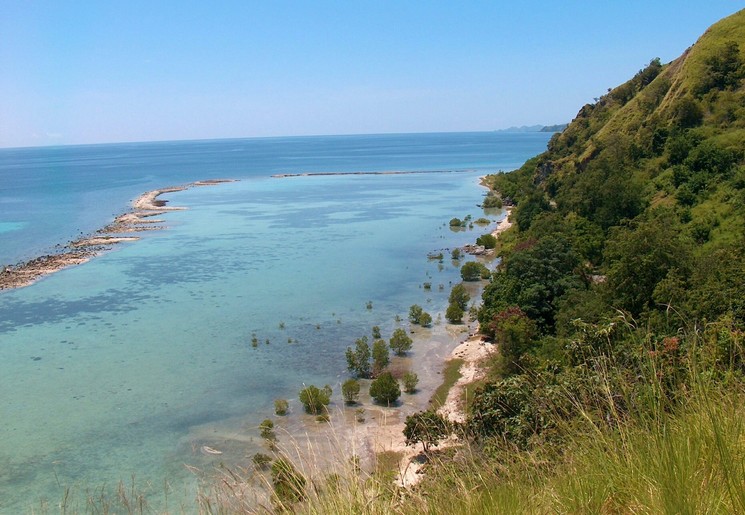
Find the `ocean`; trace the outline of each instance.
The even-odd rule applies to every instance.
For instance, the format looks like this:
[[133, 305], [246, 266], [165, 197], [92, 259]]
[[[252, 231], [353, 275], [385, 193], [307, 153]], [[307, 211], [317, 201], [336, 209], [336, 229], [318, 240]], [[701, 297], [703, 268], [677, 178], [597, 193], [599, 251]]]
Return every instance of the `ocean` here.
[[[59, 245], [99, 229], [127, 210], [131, 200], [147, 190], [220, 177], [238, 181], [163, 195], [169, 204], [188, 208], [163, 214], [166, 229], [138, 234], [140, 241], [125, 243], [87, 263], [52, 274], [30, 286], [0, 293], [0, 513], [13, 513], [57, 507], [67, 495], [80, 506], [103, 492], [113, 492], [121, 480], [148, 494], [151, 506], [190, 502], [204, 486], [201, 471], [217, 469], [220, 463], [248, 466], [252, 454], [263, 447], [257, 426], [266, 417], [293, 432], [303, 432], [305, 423], [296, 394], [304, 384], [331, 385], [334, 390], [332, 409], [343, 410], [339, 384], [349, 377], [343, 351], [377, 324], [387, 338], [414, 303], [435, 315], [444, 311], [450, 286], [460, 281], [459, 264], [450, 260], [448, 250], [471, 242], [493, 228], [504, 212], [477, 207], [485, 191], [478, 183], [482, 175], [515, 168], [545, 149], [550, 133], [471, 133], [304, 137], [117, 144], [0, 150], [0, 264], [12, 264], [55, 251]], [[428, 371], [449, 353], [442, 323], [422, 333], [410, 356], [410, 367], [428, 379], [422, 390], [437, 386]], [[452, 217], [490, 218], [492, 225], [454, 230], [447, 224]], [[311, 175], [277, 178], [272, 175], [392, 171], [425, 173], [409, 174]], [[273, 414], [274, 399], [289, 399], [291, 416], [280, 419]], [[424, 396], [404, 396], [404, 405], [425, 406]], [[201, 452], [206, 446], [224, 453], [217, 456]], [[443, 251], [442, 262], [427, 255]]]

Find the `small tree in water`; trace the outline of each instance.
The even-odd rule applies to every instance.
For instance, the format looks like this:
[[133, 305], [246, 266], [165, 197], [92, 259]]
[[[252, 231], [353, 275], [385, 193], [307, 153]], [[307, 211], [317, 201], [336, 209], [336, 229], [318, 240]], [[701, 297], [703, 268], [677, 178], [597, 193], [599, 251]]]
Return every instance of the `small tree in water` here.
[[389, 365], [390, 361], [388, 346], [384, 340], [380, 339], [375, 341], [373, 344], [372, 354], [373, 362], [372, 373], [373, 377], [377, 377]]
[[355, 404], [359, 396], [360, 390], [360, 385], [358, 381], [354, 379], [347, 379], [342, 385], [342, 395], [346, 404]]
[[352, 373], [361, 378], [369, 378], [371, 374], [370, 359], [371, 353], [367, 338], [366, 336], [356, 340], [354, 350], [350, 347], [347, 348], [346, 353], [346, 357], [348, 368]]
[[395, 379], [390, 372], [384, 372], [377, 378], [371, 384], [369, 392], [372, 398], [379, 404], [390, 405], [396, 402], [401, 395], [401, 391], [397, 381]]
[[416, 392], [416, 387], [419, 380], [417, 374], [408, 370], [403, 377], [404, 391], [409, 394], [412, 394]]
[[415, 304], [410, 306], [409, 315], [409, 319], [411, 323], [418, 324], [419, 320], [423, 312], [423, 308], [420, 306]]
[[394, 332], [390, 340], [390, 346], [393, 351], [399, 356], [403, 356], [407, 351], [411, 349], [413, 343], [411, 338], [406, 334], [405, 330], [401, 328], [397, 328]]
[[316, 415], [323, 410], [330, 402], [330, 397], [332, 393], [331, 387], [327, 384], [322, 390], [313, 385], [310, 385], [300, 391], [299, 398], [304, 407], [306, 412]]

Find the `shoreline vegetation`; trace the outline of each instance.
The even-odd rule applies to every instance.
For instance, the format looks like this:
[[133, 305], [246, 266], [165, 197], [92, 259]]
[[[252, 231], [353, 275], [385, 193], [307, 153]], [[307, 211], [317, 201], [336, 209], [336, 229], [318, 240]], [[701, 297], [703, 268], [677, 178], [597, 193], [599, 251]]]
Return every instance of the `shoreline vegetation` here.
[[[358, 401], [344, 407], [338, 406], [331, 422], [320, 423], [309, 415], [301, 415], [300, 427], [295, 430], [284, 430], [279, 442], [274, 443], [273, 453], [277, 460], [289, 460], [308, 481], [321, 483], [341, 470], [342, 477], [350, 474], [349, 463], [353, 463], [352, 470], [365, 469], [372, 474], [383, 474], [397, 487], [408, 489], [415, 487], [422, 479], [429, 461], [421, 446], [407, 441], [405, 433], [408, 418], [423, 410], [433, 411], [454, 424], [463, 423], [467, 416], [466, 398], [468, 389], [476, 382], [485, 379], [485, 363], [497, 349], [480, 331], [478, 321], [471, 320], [466, 313], [464, 324], [443, 323], [436, 335], [432, 330], [410, 327], [411, 335], [414, 340], [414, 349], [431, 347], [432, 342], [438, 341], [440, 347], [449, 350], [437, 356], [421, 378], [432, 385], [416, 391], [417, 397], [410, 397], [392, 406], [380, 406], [364, 393]], [[252, 512], [251, 503], [263, 504], [274, 488], [269, 478], [263, 478], [260, 469], [256, 471], [259, 488], [249, 495], [245, 480], [223, 482], [218, 488], [217, 499], [223, 499], [227, 502], [221, 506], [231, 512]], [[506, 205], [502, 218], [490, 234], [497, 238], [513, 224], [508, 220], [512, 207]], [[431, 450], [440, 451], [460, 444], [458, 437], [453, 436], [430, 446]], [[484, 285], [480, 282], [472, 286], [476, 291], [472, 298], [479, 298]], [[489, 260], [493, 259], [493, 251], [473, 254]], [[391, 367], [399, 372], [405, 365], [400, 361], [391, 363]], [[238, 499], [231, 494], [237, 490], [242, 492]], [[361, 421], [358, 416], [360, 408], [364, 414]], [[278, 417], [282, 425], [286, 424], [284, 417]], [[363, 381], [365, 392], [369, 381]], [[394, 359], [409, 361], [410, 357]], [[461, 248], [465, 253], [468, 246]]]
[[276, 174], [270, 177], [275, 178], [314, 177], [319, 176], [343, 176], [382, 175], [402, 175], [425, 174], [437, 174], [460, 173], [465, 173], [471, 170], [421, 170], [419, 171], [376, 171], [330, 172], [310, 172], [296, 173]]
[[[497, 348], [480, 331], [478, 321], [461, 326], [448, 324], [448, 332], [453, 340], [461, 342], [443, 359], [442, 369], [447, 370], [450, 365], [455, 364], [454, 371], [457, 378], [454, 383], [448, 385], [448, 378], [444, 377], [443, 386], [447, 392], [444, 402], [438, 404], [433, 396], [430, 400], [429, 407], [453, 423], [463, 423], [467, 416], [464, 396], [469, 386], [484, 378], [485, 373], [483, 365]], [[400, 420], [397, 424], [378, 427], [378, 431], [368, 437], [367, 446], [375, 452], [377, 460], [380, 455], [398, 456], [396, 485], [407, 488], [416, 485], [422, 477], [423, 469], [427, 463], [426, 459], [421, 459], [422, 451], [419, 445], [407, 445], [404, 433], [405, 420]], [[491, 234], [497, 238], [513, 224], [509, 219], [512, 207], [505, 207], [505, 214]], [[442, 449], [453, 445], [453, 441], [449, 439], [431, 448]], [[394, 409], [399, 419], [405, 418], [398, 408]], [[469, 334], [466, 338], [461, 340], [462, 332]], [[436, 393], [432, 391], [428, 394], [432, 396]], [[480, 294], [473, 297], [479, 298]]]
[[[478, 288], [482, 304], [473, 310], [484, 335], [473, 330], [477, 323], [438, 326], [454, 343], [465, 334], [469, 336], [452, 351], [444, 385], [451, 385], [443, 404], [403, 419], [411, 404], [382, 407], [362, 398], [370, 421], [359, 426], [352, 410], [341, 410], [339, 433], [327, 417], [301, 418], [307, 438], [293, 441], [295, 451], [272, 447], [276, 460], [245, 480], [229, 470], [198, 499], [201, 513], [556, 513], [745, 513], [745, 303], [744, 232], [745, 216], [745, 52], [745, 13], [744, 9], [712, 26], [682, 57], [665, 66], [656, 58], [633, 78], [582, 108], [571, 125], [551, 139], [546, 152], [527, 161], [519, 170], [491, 177], [490, 189], [514, 208], [491, 235], [499, 238], [499, 265], [488, 278], [475, 273], [469, 293]], [[370, 455], [378, 460], [372, 474], [361, 474], [361, 460]], [[257, 506], [248, 497], [257, 481], [267, 488]], [[418, 333], [420, 341], [434, 341], [433, 332]], [[328, 461], [332, 475], [312, 458]], [[463, 227], [461, 220], [453, 219], [450, 227]], [[350, 434], [353, 454], [346, 453]]]
[[[366, 392], [371, 380], [361, 380], [363, 393], [352, 403], [334, 404], [321, 420], [313, 414], [302, 413], [286, 418], [284, 413], [273, 420], [274, 437], [269, 443], [270, 456], [261, 452], [256, 455], [268, 464], [251, 470], [251, 465], [219, 474], [216, 481], [206, 481], [213, 486], [200, 497], [203, 506], [218, 506], [226, 513], [252, 513], [277, 501], [274, 496], [281, 495], [280, 506], [287, 508], [286, 502], [301, 492], [294, 492], [287, 497], [277, 491], [278, 485], [274, 477], [276, 463], [290, 463], [303, 480], [322, 487], [330, 477], [345, 478], [355, 476], [362, 470], [374, 477], [385, 477], [391, 486], [410, 490], [422, 480], [429, 462], [428, 454], [419, 444], [406, 441], [407, 420], [422, 410], [433, 411], [456, 425], [467, 419], [466, 394], [475, 382], [485, 379], [485, 363], [497, 348], [480, 332], [478, 322], [466, 313], [464, 324], [453, 324], [446, 321], [426, 330], [413, 323], [406, 332], [411, 334], [418, 359], [432, 362], [419, 379], [428, 384], [390, 407], [374, 402]], [[508, 220], [512, 207], [505, 207], [503, 217], [489, 234], [498, 237], [513, 224]], [[409, 367], [412, 356], [394, 357], [390, 367], [397, 377]], [[428, 449], [439, 452], [461, 444], [459, 437], [451, 436]], [[473, 300], [479, 298], [485, 284], [481, 281], [470, 285]], [[433, 342], [445, 353], [436, 352], [436, 357], [418, 354], [424, 350], [431, 352]], [[494, 253], [475, 254], [491, 261]]]
[[113, 222], [92, 234], [72, 241], [61, 247], [59, 252], [43, 255], [21, 263], [5, 266], [0, 273], [0, 291], [25, 287], [48, 275], [69, 267], [82, 264], [109, 250], [115, 245], [126, 242], [136, 241], [141, 238], [130, 234], [139, 232], [161, 230], [165, 228], [162, 224], [165, 220], [153, 218], [171, 211], [183, 210], [187, 208], [166, 205], [168, 200], [158, 199], [160, 195], [181, 191], [195, 187], [209, 186], [236, 181], [232, 179], [209, 179], [178, 186], [165, 187], [143, 193], [133, 201], [130, 211], [116, 217]]
[[[656, 58], [630, 80], [583, 107], [569, 126], [550, 140], [547, 151], [527, 161], [519, 170], [490, 177], [488, 183], [503, 204], [514, 205], [509, 232], [500, 235], [497, 270], [492, 271], [476, 312], [481, 331], [495, 344], [489, 345], [472, 336], [456, 350], [446, 376], [455, 410], [446, 412], [451, 424], [432, 408], [406, 418], [406, 439], [391, 433], [379, 455], [385, 457], [389, 468], [362, 475], [355, 465], [345, 475], [321, 478], [272, 471], [275, 511], [312, 514], [341, 513], [745, 513], [745, 425], [742, 418], [745, 393], [745, 238], [745, 101], [745, 9], [712, 26], [681, 58], [664, 65]], [[459, 386], [469, 394], [464, 424], [460, 424]], [[481, 247], [494, 249], [494, 238], [481, 237]], [[451, 228], [468, 225], [454, 217]], [[464, 387], [481, 376], [480, 384]]]
[[[466, 416], [463, 398], [467, 386], [484, 376], [479, 364], [491, 354], [494, 348], [480, 335], [477, 321], [468, 319], [461, 326], [444, 322], [438, 330], [409, 327], [416, 345], [430, 353], [433, 341], [445, 353], [420, 357], [432, 363], [422, 380], [427, 384], [392, 407], [378, 405], [366, 394], [351, 408], [338, 406], [339, 412], [332, 423], [320, 423], [308, 415], [301, 415], [291, 422], [279, 416], [276, 429], [285, 443], [275, 442], [272, 447], [277, 458], [287, 459], [296, 464], [310, 477], [316, 476], [309, 469], [321, 474], [339, 468], [337, 461], [355, 460], [361, 466], [372, 471], [382, 468], [396, 471], [395, 483], [401, 487], [410, 487], [420, 482], [425, 464], [420, 446], [407, 444], [404, 432], [407, 416], [423, 409], [433, 409], [453, 422], [462, 422]], [[132, 242], [140, 239], [135, 233], [166, 229], [160, 215], [188, 208], [169, 205], [162, 195], [194, 188], [236, 181], [232, 179], [213, 179], [160, 188], [143, 193], [131, 202], [131, 209], [94, 233], [67, 243], [56, 253], [42, 256], [17, 265], [7, 266], [0, 272], [0, 291], [25, 287], [46, 276], [69, 267], [82, 264], [124, 242]], [[272, 488], [268, 477], [262, 477], [262, 471], [251, 472], [247, 463], [245, 482], [231, 483], [232, 488], [241, 491], [244, 500], [261, 505], [267, 501]], [[459, 173], [444, 171], [313, 173], [275, 175], [276, 178], [335, 175], [386, 175]], [[194, 469], [195, 474], [211, 493], [199, 494], [203, 501], [209, 498], [226, 499], [225, 492], [215, 493], [215, 482], [225, 484], [225, 478]], [[201, 455], [220, 456], [231, 452], [212, 439], [204, 439], [196, 448]], [[511, 226], [509, 219], [511, 206], [505, 206], [503, 217], [490, 233], [496, 237]], [[391, 367], [398, 369], [409, 368], [411, 357], [396, 357]], [[475, 257], [492, 258], [493, 252], [472, 253]], [[478, 298], [484, 285], [473, 285], [479, 292], [471, 298]], [[451, 446], [453, 440], [448, 440], [435, 449]], [[434, 399], [435, 390], [445, 399]]]

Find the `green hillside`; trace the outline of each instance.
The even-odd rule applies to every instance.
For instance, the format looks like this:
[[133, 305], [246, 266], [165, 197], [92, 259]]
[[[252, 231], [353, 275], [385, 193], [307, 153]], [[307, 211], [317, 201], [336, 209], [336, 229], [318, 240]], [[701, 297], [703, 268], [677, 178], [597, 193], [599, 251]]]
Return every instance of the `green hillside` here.
[[498, 238], [500, 262], [485, 287], [478, 315], [481, 331], [497, 345], [479, 383], [466, 390], [467, 420], [451, 427], [431, 411], [407, 417], [406, 440], [437, 443], [447, 431], [457, 435], [454, 444], [426, 454], [425, 474], [418, 485], [407, 489], [394, 486], [390, 470], [367, 475], [354, 468], [310, 489], [303, 485], [280, 509], [305, 513], [453, 513], [745, 513], [745, 9], [715, 24], [677, 60], [665, 65], [654, 59], [630, 80], [583, 107], [565, 130], [552, 136], [546, 152], [528, 161], [518, 171], [487, 177], [487, 182], [506, 205], [512, 205], [512, 227]]
[[[744, 316], [743, 281], [732, 280], [744, 271], [737, 257], [742, 255], [745, 226], [745, 169], [742, 162], [745, 149], [745, 11], [741, 11], [711, 27], [683, 56], [665, 66], [654, 60], [625, 84], [611, 90], [594, 104], [584, 106], [566, 130], [552, 138], [546, 152], [530, 161], [515, 173], [491, 177], [491, 184], [507, 201], [518, 204], [514, 214], [518, 227], [503, 250], [507, 271], [516, 244], [539, 241], [548, 236], [569, 241], [573, 257], [583, 264], [566, 275], [584, 283], [583, 287], [571, 288], [574, 296], [595, 297], [593, 323], [601, 311], [620, 309], [644, 320], [657, 319], [661, 308], [671, 304], [685, 320], [712, 321], [729, 312], [741, 324]], [[566, 317], [556, 297], [542, 316], [551, 331], [571, 332], [571, 328], [559, 322]], [[494, 309], [488, 296], [481, 322], [488, 323]], [[587, 281], [592, 275], [608, 278], [600, 286]], [[640, 248], [642, 238], [648, 248]]]
[[468, 419], [459, 429], [461, 445], [433, 456], [422, 485], [405, 493], [373, 481], [316, 497], [308, 512], [312, 512], [388, 513], [745, 513], [745, 190], [745, 9], [715, 24], [678, 59], [666, 65], [654, 59], [630, 80], [583, 107], [565, 130], [553, 136], [546, 151], [512, 173], [491, 176], [486, 180], [506, 205], [513, 205], [513, 227], [499, 238], [500, 264], [485, 287], [479, 318], [482, 331], [499, 347], [495, 358], [486, 365], [486, 378], [467, 392]]
[[[681, 57], [663, 66], [656, 58], [629, 80], [581, 109], [569, 126], [551, 139], [547, 151], [511, 174], [491, 176], [488, 182], [507, 204], [514, 204], [514, 228], [501, 239], [501, 263], [485, 290], [479, 320], [483, 331], [499, 345], [499, 357], [490, 365], [489, 378], [472, 395], [467, 430], [487, 458], [517, 462], [506, 477], [519, 477], [522, 493], [541, 500], [528, 511], [685, 513], [712, 512], [745, 513], [742, 410], [745, 388], [745, 149], [745, 10], [716, 23]], [[497, 478], [491, 485], [496, 491], [512, 483]], [[541, 463], [542, 471], [525, 463]]]

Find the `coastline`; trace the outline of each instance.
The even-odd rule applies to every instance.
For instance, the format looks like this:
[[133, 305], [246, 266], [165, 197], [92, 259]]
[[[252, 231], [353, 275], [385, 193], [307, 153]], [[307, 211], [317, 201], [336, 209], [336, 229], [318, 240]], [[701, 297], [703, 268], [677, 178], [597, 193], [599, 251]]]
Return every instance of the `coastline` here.
[[495, 229], [491, 233], [494, 237], [498, 238], [500, 235], [502, 233], [509, 229], [513, 224], [510, 219], [512, 212], [513, 206], [506, 206], [502, 209], [504, 209], [506, 213], [505, 217], [500, 221]]
[[[361, 434], [356, 435], [355, 449], [365, 449], [371, 455], [366, 458], [374, 460], [378, 453], [395, 453], [399, 455], [397, 484], [402, 487], [414, 486], [419, 480], [424, 461], [419, 459], [422, 450], [419, 445], [407, 446], [403, 433], [407, 411], [402, 406], [394, 409], [377, 408], [381, 415], [374, 426], [372, 423], [352, 428]], [[441, 361], [442, 370], [454, 359], [462, 360], [459, 370], [460, 377], [450, 389], [445, 401], [436, 411], [449, 420], [457, 423], [464, 422], [467, 416], [463, 400], [463, 394], [466, 386], [483, 378], [482, 364], [497, 348], [486, 340], [479, 332], [478, 322], [467, 322], [463, 326], [446, 324], [445, 328], [453, 343], [458, 342], [454, 349]], [[508, 205], [505, 209], [506, 214], [491, 233], [496, 237], [511, 227], [512, 223], [509, 219], [512, 207]], [[432, 447], [436, 449], [453, 445], [450, 439]], [[463, 332], [467, 334], [466, 338], [462, 339]], [[433, 392], [426, 392], [431, 396]]]
[[374, 175], [403, 175], [428, 174], [464, 173], [470, 170], [432, 170], [410, 171], [393, 171], [379, 171], [333, 172], [310, 172], [296, 173], [276, 174], [270, 177], [275, 178], [313, 177], [322, 176], [351, 176]]
[[[467, 321], [462, 325], [443, 323], [426, 330], [416, 326], [404, 325], [414, 340], [415, 357], [409, 356], [391, 366], [397, 370], [409, 369], [413, 358], [420, 364], [418, 371], [421, 388], [415, 395], [403, 394], [396, 406], [386, 407], [375, 404], [367, 393], [369, 380], [361, 380], [362, 386], [359, 401], [349, 406], [337, 401], [330, 406], [331, 421], [319, 422], [313, 415], [297, 412], [287, 417], [272, 417], [279, 440], [274, 448], [270, 445], [269, 450], [274, 456], [286, 456], [309, 480], [322, 479], [330, 474], [349, 474], [351, 462], [371, 473], [382, 464], [395, 470], [395, 481], [398, 486], [406, 488], [416, 485], [421, 478], [426, 460], [423, 456], [421, 445], [407, 445], [403, 432], [408, 415], [431, 408], [431, 397], [443, 380], [443, 372], [452, 360], [460, 359], [459, 378], [450, 389], [444, 402], [436, 411], [453, 422], [463, 422], [467, 416], [462, 393], [468, 385], [483, 378], [482, 362], [494, 352], [496, 347], [480, 334], [478, 323]], [[250, 465], [244, 472], [251, 481], [242, 481], [246, 476], [235, 477], [220, 475], [215, 488], [227, 498], [239, 491], [244, 499], [258, 499], [268, 494], [260, 488], [252, 489], [251, 485], [263, 485], [271, 489], [271, 480], [260, 470], [252, 471]], [[203, 434], [191, 443], [197, 450], [206, 445], [219, 451], [223, 449], [245, 449], [234, 445], [237, 441], [234, 435]], [[510, 209], [506, 207], [504, 216], [491, 233], [498, 236], [510, 226], [509, 217]], [[432, 448], [441, 450], [458, 442], [453, 436]], [[357, 411], [360, 407], [364, 413], [362, 421], [358, 420]], [[478, 292], [482, 291], [484, 284], [478, 284]]]
[[0, 273], [0, 291], [25, 287], [48, 275], [69, 267], [82, 264], [111, 249], [119, 243], [138, 241], [139, 237], [131, 235], [131, 233], [164, 229], [164, 220], [151, 218], [173, 211], [187, 209], [182, 207], [167, 206], [167, 200], [158, 199], [159, 195], [181, 191], [195, 187], [209, 186], [234, 181], [233, 179], [214, 179], [194, 182], [185, 185], [166, 187], [146, 192], [132, 201], [132, 208], [127, 212], [116, 217], [113, 222], [92, 234], [69, 242], [60, 248], [59, 252], [43, 255], [21, 263], [5, 266]]
[[[364, 463], [370, 463], [374, 466], [377, 454], [383, 452], [401, 453], [399, 484], [406, 486], [417, 483], [421, 466], [417, 457], [421, 451], [421, 446], [407, 446], [403, 434], [406, 416], [427, 408], [430, 396], [434, 390], [426, 386], [415, 396], [404, 395], [400, 405], [392, 409], [374, 405], [367, 398], [359, 405], [366, 409], [367, 423], [356, 423], [354, 409], [338, 407], [342, 415], [334, 418], [342, 423], [333, 426], [316, 422], [301, 415], [310, 444], [337, 450], [332, 456], [339, 456], [339, 449], [344, 448], [346, 457], [359, 455]], [[167, 205], [169, 200], [164, 200], [159, 196], [193, 187], [217, 184], [229, 180], [218, 180], [192, 183], [184, 186], [169, 187], [145, 192], [132, 201], [131, 210], [117, 217], [109, 224], [87, 237], [68, 243], [63, 253], [35, 258], [41, 264], [38, 276], [17, 276], [26, 283], [11, 286], [12, 288], [25, 286], [47, 275], [67, 267], [83, 263], [108, 250], [118, 243], [138, 241], [136, 232], [163, 229], [162, 214], [187, 208]], [[415, 328], [420, 350], [426, 353], [435, 339], [448, 337], [448, 341], [439, 341], [436, 345], [444, 351], [435, 358], [428, 355], [428, 362], [432, 363], [427, 374], [431, 380], [440, 380], [443, 364], [472, 346], [473, 324], [451, 325], [443, 323], [437, 330]], [[232, 448], [212, 447], [207, 436], [205, 444], [197, 447], [199, 453], [205, 455], [231, 454]], [[454, 390], [465, 381], [459, 380], [458, 384], [449, 392], [447, 405], [459, 409], [459, 396], [454, 394]], [[0, 290], [8, 288], [2, 284], [8, 274], [0, 273]], [[506, 220], [501, 220], [494, 232], [504, 230]], [[336, 427], [342, 435], [344, 442], [340, 446], [339, 435], [331, 433]], [[311, 445], [301, 445], [307, 452]], [[416, 359], [422, 359], [418, 349]], [[482, 350], [490, 346], [482, 345]]]

